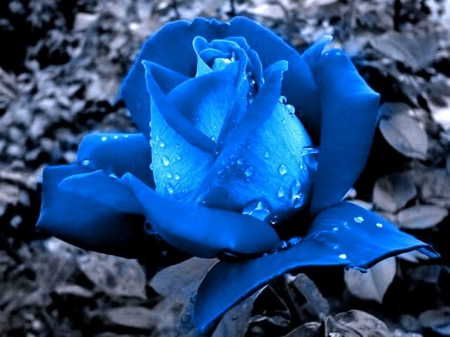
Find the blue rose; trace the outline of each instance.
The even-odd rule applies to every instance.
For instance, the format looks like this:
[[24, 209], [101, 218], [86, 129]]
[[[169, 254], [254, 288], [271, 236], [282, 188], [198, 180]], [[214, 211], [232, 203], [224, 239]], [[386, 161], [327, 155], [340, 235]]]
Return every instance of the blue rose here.
[[339, 265], [364, 269], [384, 258], [419, 248], [429, 256], [436, 256], [431, 248], [372, 213], [342, 199], [355, 182], [364, 166], [370, 149], [376, 123], [379, 95], [370, 89], [344, 53], [339, 50], [324, 51], [331, 38], [324, 37], [300, 55], [269, 30], [246, 18], [236, 17], [228, 23], [203, 19], [170, 23], [153, 35], [144, 45], [133, 67], [123, 83], [121, 94], [141, 134], [94, 133], [85, 137], [79, 147], [77, 164], [45, 168], [43, 179], [43, 200], [39, 227], [62, 239], [86, 248], [129, 257], [155, 254], [161, 247], [160, 237], [178, 249], [200, 257], [229, 257], [215, 265], [199, 288], [194, 317], [199, 329], [204, 330], [227, 309], [263, 284], [288, 271], [306, 266]]

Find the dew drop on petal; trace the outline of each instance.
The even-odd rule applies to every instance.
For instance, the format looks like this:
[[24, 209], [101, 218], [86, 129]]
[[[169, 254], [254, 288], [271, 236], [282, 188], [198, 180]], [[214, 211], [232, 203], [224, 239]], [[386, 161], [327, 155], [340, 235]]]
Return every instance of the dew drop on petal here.
[[271, 213], [270, 209], [270, 205], [266, 201], [260, 200], [252, 200], [245, 206], [242, 212], [242, 214], [249, 215], [253, 217], [262, 221], [265, 221], [270, 214]]
[[281, 198], [285, 195], [285, 192], [283, 187], [280, 187], [277, 192], [278, 197]]
[[81, 163], [82, 166], [89, 166], [90, 164], [90, 160], [86, 159], [84, 159]]
[[364, 220], [364, 218], [360, 216], [358, 216], [354, 218], [354, 221], [358, 223], [362, 223]]
[[245, 176], [248, 178], [252, 176], [254, 171], [254, 170], [253, 166], [250, 166], [246, 168], [244, 172]]
[[175, 173], [173, 177], [174, 177], [174, 179], [178, 181], [179, 179], [180, 181], [180, 177], [179, 174]]
[[376, 226], [379, 228], [383, 228], [383, 224], [379, 223], [376, 223]]
[[340, 253], [339, 258], [343, 259], [347, 259], [347, 255], [345, 254], [341, 254]]
[[118, 179], [118, 176], [113, 173], [110, 173], [109, 176], [110, 179]]
[[167, 171], [166, 176], [168, 179], [172, 178], [172, 175], [169, 171], [168, 173]]
[[152, 170], [153, 172], [154, 168], [154, 163], [151, 163], [149, 166], [150, 170]]
[[165, 166], [169, 166], [170, 164], [170, 162], [167, 156], [163, 156], [161, 160], [162, 164]]
[[158, 147], [164, 148], [166, 144], [165, 143], [163, 140], [160, 140], [158, 144], [160, 146]]
[[281, 164], [280, 166], [279, 164], [278, 171], [280, 175], [285, 175], [287, 172], [288, 171], [286, 166], [284, 164]]
[[286, 104], [287, 100], [288, 99], [284, 96], [280, 96], [279, 101], [280, 104]]
[[268, 151], [266, 151], [264, 155], [264, 158], [267, 159], [268, 159], [270, 155]]
[[239, 157], [236, 162], [239, 166], [240, 165], [244, 164], [245, 160], [245, 158], [243, 157]]
[[102, 141], [106, 141], [107, 139], [106, 135], [105, 137], [104, 135], [101, 139]]
[[286, 107], [285, 108], [287, 112], [291, 115], [294, 115], [295, 113], [295, 109], [293, 105], [288, 104], [284, 106]]
[[339, 229], [338, 227], [333, 227], [332, 231], [336, 232], [340, 230]]
[[174, 193], [174, 189], [172, 185], [170, 184], [166, 184], [165, 187], [166, 192], [170, 195], [172, 195]]
[[301, 192], [301, 188], [302, 186], [299, 180], [295, 180], [292, 184], [291, 186], [290, 195], [292, 205], [294, 208], [298, 208], [302, 206], [305, 202], [305, 195]]

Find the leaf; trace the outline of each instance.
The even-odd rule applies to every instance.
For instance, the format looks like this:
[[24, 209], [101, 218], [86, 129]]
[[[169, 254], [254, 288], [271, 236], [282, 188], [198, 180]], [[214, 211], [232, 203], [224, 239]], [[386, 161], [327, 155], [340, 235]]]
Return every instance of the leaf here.
[[401, 33], [394, 31], [390, 31], [377, 37], [371, 41], [371, 46], [379, 52], [390, 58], [403, 63], [406, 66], [410, 68], [415, 72], [427, 67], [435, 58], [439, 46], [439, 42], [437, 34], [429, 34], [422, 32]]
[[436, 225], [442, 221], [448, 214], [448, 210], [442, 207], [430, 205], [417, 205], [405, 209], [399, 212], [397, 219], [398, 224], [401, 228], [414, 229], [423, 229], [432, 227]]
[[239, 337], [244, 336], [248, 328], [252, 312], [254, 302], [256, 298], [260, 293], [259, 291], [236, 306], [227, 312], [222, 319], [212, 335], [212, 337], [225, 337], [232, 336]]
[[106, 311], [105, 315], [110, 324], [118, 325], [123, 327], [149, 331], [153, 329], [158, 318], [160, 318], [155, 312], [149, 309], [143, 307], [135, 306], [130, 307], [123, 307], [113, 308]]
[[363, 311], [357, 310], [350, 310], [349, 312], [337, 314], [334, 319], [328, 317], [325, 322], [325, 336], [334, 336], [333, 332], [343, 336], [352, 336], [383, 337], [391, 337], [392, 333], [385, 324], [377, 318]]
[[203, 259], [194, 257], [181, 263], [166, 268], [156, 274], [151, 280], [150, 285], [155, 291], [161, 295], [180, 303], [185, 303], [195, 298], [195, 294], [200, 283], [208, 271], [217, 261], [217, 259]]
[[424, 312], [419, 315], [419, 319], [423, 326], [430, 328], [441, 335], [446, 336], [450, 335], [450, 307], [442, 307], [435, 310], [429, 310]]
[[396, 262], [395, 258], [389, 258], [378, 263], [369, 269], [368, 269], [366, 273], [362, 273], [358, 270], [352, 269], [344, 271], [344, 280], [349, 291], [355, 296], [361, 299], [368, 300], [374, 300], [381, 303], [385, 293], [393, 280], [396, 272]]
[[386, 103], [381, 106], [380, 111], [381, 118], [379, 124], [380, 131], [388, 143], [397, 151], [408, 157], [422, 159], [426, 159], [428, 144], [428, 140], [426, 132], [422, 127], [420, 127], [418, 122], [407, 114], [409, 107], [402, 103]]
[[373, 201], [376, 206], [387, 212], [396, 212], [407, 204], [407, 202], [417, 195], [417, 190], [415, 185], [409, 175], [401, 173], [396, 173], [378, 179], [374, 185], [373, 196]]
[[82, 256], [77, 259], [79, 267], [88, 279], [94, 283], [98, 288], [111, 296], [137, 297], [142, 299], [146, 299], [146, 291], [145, 293], [146, 279], [142, 268], [136, 260], [127, 259], [98, 253], [90, 252]]

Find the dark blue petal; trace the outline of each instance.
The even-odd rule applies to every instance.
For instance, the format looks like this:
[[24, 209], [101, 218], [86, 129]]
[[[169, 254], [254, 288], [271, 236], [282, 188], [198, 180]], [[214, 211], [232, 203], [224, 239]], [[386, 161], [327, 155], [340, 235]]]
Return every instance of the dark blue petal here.
[[286, 60], [289, 64], [289, 70], [285, 73], [283, 81], [282, 94], [288, 98], [288, 103], [294, 105], [305, 124], [306, 127], [311, 133], [318, 134], [319, 130], [319, 120], [318, 120], [320, 109], [317, 88], [310, 70], [306, 63], [297, 52], [272, 32], [261, 25], [245, 17], [235, 17], [230, 22], [230, 26], [226, 33], [230, 36], [241, 36], [245, 38], [251, 49], [255, 50], [259, 57], [264, 68], [281, 60]]
[[145, 137], [139, 133], [93, 133], [85, 136], [79, 146], [77, 157], [78, 162], [82, 165], [88, 167], [90, 171], [99, 170], [106, 170], [111, 172], [120, 177], [128, 171], [150, 186], [154, 186], [153, 176], [149, 166], [151, 162], [151, 151], [149, 143]]
[[325, 35], [311, 45], [310, 47], [306, 49], [302, 55], [302, 57], [311, 69], [313, 69], [317, 60], [321, 55], [325, 48], [332, 41], [333, 37], [329, 35]]
[[376, 123], [379, 100], [379, 95], [373, 91], [361, 77], [347, 56], [340, 51], [333, 50], [322, 55], [314, 65], [314, 74], [319, 89], [322, 106], [322, 117], [321, 136], [318, 160], [318, 165], [311, 208], [311, 213], [316, 214], [326, 208], [338, 203], [355, 182], [365, 165], [371, 146]]
[[[92, 199], [88, 192], [83, 196], [78, 193], [74, 193], [62, 190], [58, 185], [68, 177], [89, 172], [87, 168], [78, 164], [69, 165], [49, 167], [45, 168], [43, 175], [43, 186], [41, 212], [37, 227], [65, 241], [78, 246], [82, 248], [125, 257], [137, 257], [149, 252], [157, 246], [155, 239], [145, 234], [144, 227], [145, 217], [121, 212], [114, 207], [110, 207], [97, 202]], [[108, 190], [104, 190], [102, 194], [108, 194]]]
[[[213, 155], [203, 151], [185, 140], [184, 135], [171, 128], [161, 114], [164, 108], [157, 105], [155, 100], [152, 109], [152, 129], [151, 134], [152, 142], [153, 162], [152, 166], [155, 178], [157, 191], [162, 194], [168, 194], [177, 199], [195, 201], [190, 199], [190, 194], [200, 183], [212, 163]], [[242, 77], [241, 73], [242, 69], [241, 62], [233, 62], [221, 71], [216, 71], [187, 81], [173, 90], [167, 97], [175, 109], [179, 110], [192, 128], [197, 130], [207, 137], [208, 141], [215, 143], [212, 139], [218, 139], [222, 126], [226, 124], [225, 118], [235, 102], [239, 85], [235, 83]]]
[[218, 209], [212, 209], [194, 204], [181, 202], [164, 196], [154, 191], [131, 175], [127, 174], [121, 179], [133, 192], [145, 211], [148, 222], [152, 224], [153, 229], [157, 232], [168, 242], [179, 249], [200, 257], [215, 257], [219, 252], [226, 251], [233, 254], [244, 255], [260, 254], [264, 252], [275, 248], [279, 243], [278, 236], [271, 226], [252, 217]]
[[198, 290], [193, 319], [199, 330], [203, 331], [209, 328], [224, 312], [256, 290], [276, 277], [290, 271], [309, 266], [345, 266], [365, 269], [385, 258], [405, 252], [422, 248], [428, 248], [428, 254], [433, 257], [437, 256], [427, 245], [411, 236], [402, 232], [395, 226], [378, 216], [353, 204], [342, 203], [321, 213], [313, 222], [311, 231], [301, 242], [289, 249], [255, 259], [241, 262], [220, 262], [214, 266], [205, 278]]

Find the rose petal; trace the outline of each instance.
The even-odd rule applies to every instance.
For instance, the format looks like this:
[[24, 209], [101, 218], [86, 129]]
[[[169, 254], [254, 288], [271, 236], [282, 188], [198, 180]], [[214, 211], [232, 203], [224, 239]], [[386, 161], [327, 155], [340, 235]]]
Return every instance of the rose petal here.
[[319, 89], [322, 106], [322, 119], [320, 149], [318, 157], [318, 165], [311, 208], [311, 213], [316, 214], [326, 208], [334, 205], [341, 201], [347, 191], [352, 187], [365, 165], [371, 146], [376, 123], [379, 100], [379, 95], [372, 90], [361, 77], [347, 56], [338, 50], [333, 50], [322, 55], [313, 66], [314, 74]]
[[187, 119], [183, 113], [178, 110], [162, 91], [155, 78], [152, 72], [154, 65], [153, 63], [147, 61], [143, 61], [143, 64], [146, 69], [146, 79], [148, 92], [151, 93], [152, 98], [151, 103], [151, 107], [156, 106], [166, 122], [170, 127], [184, 138], [189, 143], [202, 151], [209, 153], [213, 153], [215, 149], [215, 143], [203, 133], [193, 126], [191, 122]]
[[437, 256], [429, 246], [409, 235], [402, 232], [395, 226], [378, 216], [358, 206], [348, 203], [342, 203], [321, 213], [313, 222], [311, 231], [301, 242], [286, 250], [254, 259], [240, 262], [218, 262], [207, 275], [198, 289], [193, 318], [195, 323], [200, 331], [205, 331], [227, 310], [260, 287], [276, 277], [290, 271], [309, 266], [345, 266], [363, 269], [368, 268], [382, 259], [416, 249], [427, 248], [430, 256]]
[[[213, 159], [212, 155], [201, 150], [186, 141], [184, 135], [172, 129], [161, 115], [161, 111], [164, 107], [157, 106], [155, 99], [152, 109], [152, 139], [153, 167], [156, 184], [156, 188], [159, 193], [166, 194], [181, 200], [190, 200], [190, 192], [198, 186], [202, 180]], [[233, 62], [227, 66], [225, 70], [213, 72], [185, 82], [176, 88], [168, 95], [168, 99], [174, 107], [182, 111], [184, 118], [191, 124], [191, 128], [195, 128], [210, 140], [219, 138], [219, 133], [226, 117], [234, 102], [237, 95], [237, 84], [242, 68], [238, 62]]]
[[320, 108], [317, 88], [308, 65], [301, 57], [298, 52], [289, 46], [280, 38], [272, 32], [261, 25], [245, 17], [235, 17], [230, 22], [230, 26], [226, 33], [229, 36], [240, 36], [244, 37], [249, 45], [258, 55], [264, 68], [281, 60], [286, 60], [289, 64], [289, 70], [285, 73], [283, 81], [282, 94], [288, 98], [288, 103], [294, 105], [298, 113], [302, 118], [308, 131], [316, 136], [319, 132], [319, 125], [318, 116]]
[[[280, 61], [278, 66], [273, 66], [275, 71], [270, 74], [261, 90], [244, 116], [241, 121], [234, 129], [230, 131], [224, 143], [224, 147], [197, 189], [195, 194], [208, 204], [211, 203], [216, 205], [218, 201], [218, 197], [217, 190], [209, 191], [215, 181], [219, 178], [218, 174], [226, 169], [232, 159], [238, 160], [232, 156], [239, 152], [239, 148], [246, 143], [262, 125], [268, 121], [275, 110], [278, 103], [280, 93], [282, 77], [282, 72], [287, 69], [287, 62]], [[224, 190], [224, 195], [220, 197], [221, 203], [221, 207], [232, 209], [236, 209], [236, 203], [230, 197], [237, 197], [237, 193], [228, 193]], [[241, 172], [240, 178], [246, 178], [245, 172]], [[210, 197], [207, 193], [211, 193]], [[249, 195], [246, 195], [247, 200]]]
[[101, 169], [109, 171], [120, 177], [126, 172], [130, 172], [148, 185], [154, 187], [153, 175], [149, 167], [151, 160], [151, 151], [149, 143], [143, 135], [139, 133], [101, 133], [97, 132], [89, 134], [83, 138], [79, 146], [77, 157], [78, 162], [82, 165], [88, 167], [92, 171]]
[[[89, 169], [80, 165], [68, 165], [48, 167], [44, 169], [41, 213], [37, 224], [37, 228], [45, 231], [65, 241], [78, 246], [82, 248], [130, 258], [149, 254], [152, 249], [157, 249], [159, 245], [157, 240], [145, 234], [144, 227], [145, 217], [123, 213], [115, 207], [106, 206], [93, 200], [87, 191], [83, 191], [86, 196], [62, 190], [59, 186], [60, 182], [68, 177], [89, 172]], [[109, 191], [107, 190], [101, 194], [108, 195]]]
[[164, 196], [154, 191], [131, 175], [127, 174], [120, 180], [132, 190], [144, 209], [147, 219], [155, 230], [167, 241], [179, 249], [199, 257], [215, 257], [220, 252], [225, 251], [233, 254], [246, 255], [261, 254], [276, 247], [279, 243], [278, 236], [271, 226], [252, 217], [222, 210], [204, 207], [194, 204], [181, 202]]

